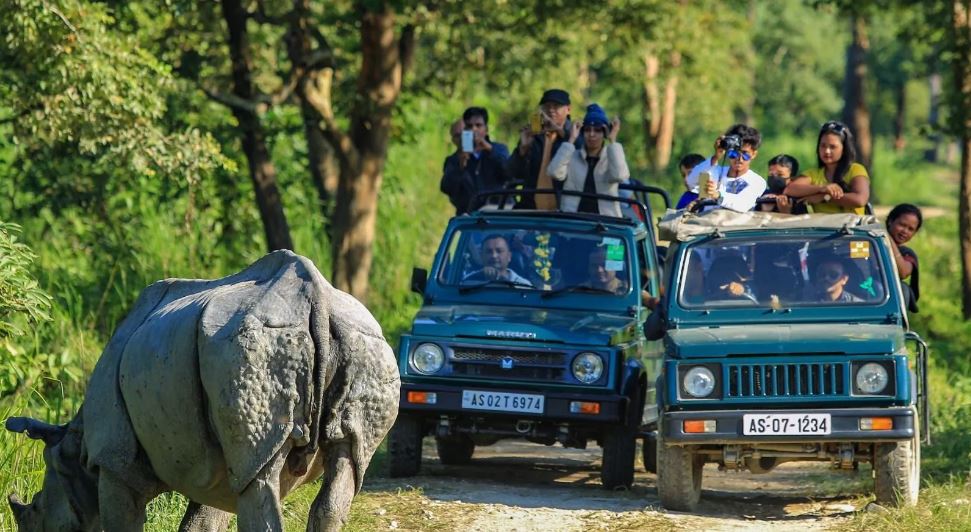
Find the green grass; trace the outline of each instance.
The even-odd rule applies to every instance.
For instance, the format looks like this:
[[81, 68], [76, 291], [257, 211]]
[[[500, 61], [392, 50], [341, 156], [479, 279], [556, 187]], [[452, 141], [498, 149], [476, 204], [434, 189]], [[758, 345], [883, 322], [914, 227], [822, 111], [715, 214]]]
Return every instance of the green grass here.
[[873, 512], [865, 511], [857, 513], [848, 523], [841, 523], [833, 530], [850, 531], [869, 531], [892, 532], [918, 531], [925, 532], [950, 532], [971, 531], [971, 488], [965, 479], [955, 477], [945, 482], [927, 484], [922, 488], [918, 504], [913, 507], [892, 510], [885, 512]]

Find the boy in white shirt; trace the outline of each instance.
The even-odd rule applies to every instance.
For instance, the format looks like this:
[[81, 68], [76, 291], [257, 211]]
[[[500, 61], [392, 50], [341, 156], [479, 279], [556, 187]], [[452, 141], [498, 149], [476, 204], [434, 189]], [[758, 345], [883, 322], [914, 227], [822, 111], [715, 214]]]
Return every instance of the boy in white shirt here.
[[[718, 137], [715, 142], [715, 153], [711, 158], [697, 165], [686, 178], [688, 186], [697, 189], [700, 174], [707, 171], [710, 175], [706, 190], [707, 198], [717, 201], [717, 206], [739, 212], [744, 212], [754, 209], [757, 200], [766, 190], [766, 180], [750, 169], [752, 160], [756, 158], [761, 141], [761, 136], [757, 129], [741, 124], [735, 124], [723, 135]], [[718, 161], [724, 157], [728, 159], [728, 165], [718, 165]], [[696, 202], [693, 202], [686, 207], [690, 210]]]

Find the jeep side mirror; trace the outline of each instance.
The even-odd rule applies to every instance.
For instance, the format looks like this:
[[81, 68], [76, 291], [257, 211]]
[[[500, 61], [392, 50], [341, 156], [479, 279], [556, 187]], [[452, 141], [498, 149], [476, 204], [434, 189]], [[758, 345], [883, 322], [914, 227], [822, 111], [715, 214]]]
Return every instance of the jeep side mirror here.
[[412, 272], [411, 283], [411, 289], [412, 291], [423, 295], [427, 284], [427, 278], [428, 274], [427, 270], [415, 267]]

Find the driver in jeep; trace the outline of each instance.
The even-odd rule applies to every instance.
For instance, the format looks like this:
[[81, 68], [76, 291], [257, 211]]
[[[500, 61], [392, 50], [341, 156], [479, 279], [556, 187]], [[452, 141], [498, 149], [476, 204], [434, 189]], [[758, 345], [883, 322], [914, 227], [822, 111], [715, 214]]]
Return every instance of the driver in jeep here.
[[529, 287], [533, 286], [531, 282], [508, 267], [512, 257], [509, 244], [503, 235], [494, 234], [488, 236], [483, 240], [480, 252], [480, 257], [483, 267], [468, 274], [463, 278], [463, 282], [469, 282], [508, 281], [508, 282]]

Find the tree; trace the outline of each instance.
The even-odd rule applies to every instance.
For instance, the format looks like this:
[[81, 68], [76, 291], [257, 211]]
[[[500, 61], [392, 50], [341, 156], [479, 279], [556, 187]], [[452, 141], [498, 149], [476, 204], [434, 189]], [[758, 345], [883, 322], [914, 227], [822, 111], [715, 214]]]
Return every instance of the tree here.
[[22, 315], [32, 322], [50, 320], [51, 297], [39, 288], [36, 280], [30, 272], [30, 267], [36, 256], [27, 246], [17, 240], [16, 235], [21, 231], [18, 225], [0, 222], [0, 339], [13, 334], [23, 334], [24, 331], [15, 318]]
[[959, 211], [959, 235], [962, 263], [962, 308], [965, 319], [971, 319], [971, 0], [954, 0], [950, 5], [948, 22], [951, 63], [954, 85], [951, 110], [953, 126], [958, 136], [961, 149]]
[[847, 124], [854, 133], [858, 158], [863, 165], [869, 168], [872, 164], [873, 148], [869, 109], [867, 103], [867, 88], [869, 75], [867, 65], [867, 56], [869, 49], [869, 40], [867, 36], [867, 18], [859, 11], [850, 9], [850, 21], [852, 38], [846, 53], [846, 73], [844, 81], [844, 99], [843, 122]]
[[289, 228], [277, 185], [276, 172], [266, 142], [266, 136], [260, 121], [260, 113], [266, 109], [267, 105], [282, 102], [288, 96], [292, 86], [287, 86], [267, 101], [267, 97], [260, 93], [253, 79], [252, 53], [250, 47], [247, 24], [252, 15], [245, 9], [240, 0], [222, 0], [221, 4], [228, 32], [227, 42], [232, 63], [232, 80], [233, 86], [231, 98], [210, 92], [213, 98], [229, 106], [237, 121], [242, 138], [242, 145], [247, 161], [264, 229], [268, 251], [280, 249], [294, 249]]
[[189, 184], [230, 165], [211, 136], [194, 129], [172, 130], [173, 122], [166, 121], [166, 96], [174, 89], [169, 69], [130, 38], [109, 29], [114, 20], [102, 5], [70, 0], [55, 2], [28, 0], [6, 4], [0, 12], [0, 27], [8, 29], [0, 43], [0, 122], [10, 125], [17, 146], [15, 162], [20, 188], [36, 192], [31, 204], [18, 206], [27, 212], [41, 204], [49, 206], [84, 203], [104, 216], [109, 216], [107, 200], [113, 190], [123, 189], [144, 178]]
[[339, 128], [333, 114], [326, 111], [322, 115], [326, 135], [336, 149], [340, 170], [333, 223], [332, 261], [334, 285], [363, 301], [367, 299], [368, 281], [372, 262], [376, 215], [394, 107], [401, 90], [405, 67], [414, 49], [414, 27], [407, 25], [399, 30], [396, 26], [396, 11], [391, 5], [384, 3], [373, 7], [366, 4], [357, 6], [360, 18], [361, 67], [357, 77], [357, 96], [350, 111], [350, 124], [346, 132]]

